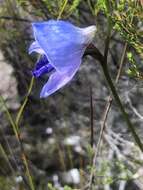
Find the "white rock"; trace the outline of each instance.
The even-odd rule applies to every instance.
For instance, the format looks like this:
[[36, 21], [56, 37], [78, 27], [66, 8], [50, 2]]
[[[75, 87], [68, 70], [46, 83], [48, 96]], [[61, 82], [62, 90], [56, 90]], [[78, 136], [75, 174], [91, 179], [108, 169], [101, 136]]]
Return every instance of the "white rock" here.
[[81, 140], [80, 136], [73, 135], [68, 137], [64, 140], [64, 144], [66, 145], [75, 146], [80, 144], [80, 138]]
[[53, 129], [49, 127], [47, 128], [46, 129], [46, 134], [51, 135], [53, 133]]
[[17, 109], [19, 106], [19, 104], [17, 100], [17, 94], [18, 96], [17, 89], [17, 83], [15, 77], [11, 74], [13, 74], [13, 70], [12, 66], [7, 63], [6, 62], [4, 59], [2, 52], [0, 50], [0, 93], [6, 101], [7, 105], [7, 107], [13, 109]]
[[22, 176], [19, 176], [15, 177], [16, 184], [17, 183], [18, 183], [22, 182], [23, 178], [22, 180]]
[[74, 168], [68, 171], [63, 173], [63, 179], [65, 183], [70, 184], [79, 184], [80, 182], [80, 174], [78, 169]]

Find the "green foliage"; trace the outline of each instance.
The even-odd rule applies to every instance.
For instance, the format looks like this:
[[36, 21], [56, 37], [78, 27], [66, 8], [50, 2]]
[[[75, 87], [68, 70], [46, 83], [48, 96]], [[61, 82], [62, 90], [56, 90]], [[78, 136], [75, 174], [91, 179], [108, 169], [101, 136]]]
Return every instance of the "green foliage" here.
[[[143, 33], [143, 29], [142, 31], [143, 25], [142, 21], [143, 19], [143, 7], [140, 2], [141, 1], [136, 0], [132, 1], [133, 0], [122, 0], [116, 1], [110, 0], [112, 1], [106, 0], [98, 0], [95, 6], [95, 12], [96, 16], [99, 12], [105, 13], [104, 14], [110, 21], [110, 27], [121, 36], [122, 39], [128, 43], [128, 46], [132, 47], [141, 58], [142, 60], [143, 56], [143, 37], [142, 39]], [[127, 72], [129, 76], [137, 78], [141, 80], [143, 79], [143, 75], [140, 70], [138, 65], [133, 57], [135, 56], [130, 52], [127, 56], [130, 63], [130, 67]]]
[[[94, 0], [94, 6], [92, 6], [90, 0], [88, 0], [88, 4], [96, 17], [101, 10], [107, 18], [111, 20], [112, 26], [115, 31], [121, 35], [123, 41], [124, 39], [131, 46], [142, 56], [143, 47], [142, 44], [142, 35], [143, 33], [141, 29], [142, 24], [143, 12], [142, 8], [138, 1], [124, 0], [119, 0], [118, 2], [113, 0], [110, 1], [106, 0], [97, 0], [96, 4]], [[53, 18], [57, 19], [58, 16], [64, 5], [65, 0], [41, 0], [37, 1], [23, 0], [15, 0], [15, 9], [11, 9], [13, 0], [9, 1], [5, 1], [0, 9], [0, 15], [8, 15], [12, 17], [16, 17], [27, 18], [31, 20], [39, 20]], [[88, 156], [88, 164], [87, 169], [89, 175], [93, 170], [95, 174], [95, 180], [98, 186], [108, 184], [112, 184], [117, 181], [122, 180], [128, 180], [132, 178], [132, 172], [128, 168], [123, 161], [115, 161], [111, 162], [104, 160], [100, 160], [98, 167], [92, 167], [92, 161], [94, 153], [93, 148], [89, 145], [87, 145], [86, 152]], [[0, 35], [1, 39], [0, 46], [5, 48], [7, 46], [9, 51], [9, 44], [16, 44], [15, 48], [11, 48], [10, 53], [16, 49], [16, 55], [21, 56], [23, 61], [25, 59], [26, 64], [31, 62], [27, 60], [26, 43], [24, 39], [25, 36], [29, 36], [24, 32], [25, 28], [23, 23], [18, 23], [11, 19], [6, 22], [3, 20], [0, 21]], [[66, 3], [64, 9], [62, 13], [62, 19], [66, 19], [72, 16], [76, 16], [75, 21], [78, 17], [79, 5], [83, 3], [81, 0], [71, 0]], [[128, 52], [127, 57], [130, 63], [130, 67], [128, 71], [127, 71], [130, 76], [142, 79], [141, 78], [141, 72], [132, 52]], [[11, 188], [10, 184], [8, 178], [0, 178], [0, 189], [6, 190]], [[56, 148], [52, 145], [49, 149], [48, 156], [53, 154]], [[45, 182], [49, 190], [57, 190], [52, 184]], [[72, 190], [72, 188], [68, 186], [64, 186], [64, 190]], [[114, 176], [109, 174], [111, 170], [115, 170]], [[10, 27], [10, 32], [6, 29]], [[23, 41], [20, 44], [18, 40]], [[3, 189], [4, 185], [5, 189]]]
[[64, 186], [64, 190], [75, 190], [73, 189], [72, 188], [68, 186]]
[[11, 178], [4, 177], [0, 176], [0, 189], [3, 190], [9, 190], [13, 188], [14, 188], [15, 184], [13, 179]]
[[95, 184], [100, 186], [101, 185], [112, 184], [121, 180], [123, 180], [127, 181], [133, 178], [133, 174], [132, 172], [124, 162], [125, 161], [116, 160], [114, 159], [111, 161], [103, 159], [103, 160], [100, 161], [98, 167], [95, 171]]
[[47, 188], [48, 186], [48, 190], [58, 190], [54, 187], [52, 187], [54, 186], [50, 183], [48, 183]]
[[89, 162], [90, 163], [92, 163], [92, 160], [94, 155], [94, 151], [95, 151], [91, 145], [89, 144], [87, 144], [86, 151], [88, 156]]
[[27, 5], [28, 1], [26, 0], [17, 0], [17, 3], [21, 6], [27, 6], [28, 4]]
[[70, 7], [69, 5], [69, 11], [68, 16], [69, 16], [75, 12], [73, 11], [76, 11], [81, 1], [82, 0], [73, 0], [72, 4], [71, 5]]
[[123, 2], [121, 1], [117, 7], [117, 8], [113, 13], [112, 19], [114, 23], [114, 29], [118, 31], [123, 38], [133, 47], [135, 48], [138, 53], [142, 54], [143, 52], [142, 38], [143, 30], [142, 32], [139, 26], [143, 17], [143, 13], [142, 15], [143, 10], [141, 6], [135, 1], [125, 2], [124, 0]]
[[95, 11], [96, 15], [99, 11], [102, 11], [107, 17], [109, 16], [112, 21], [112, 26], [114, 29], [115, 30], [120, 33], [121, 37], [129, 43], [132, 47], [136, 49], [136, 50], [139, 54], [143, 55], [143, 43], [142, 38], [143, 32], [141, 28], [142, 26], [143, 12], [143, 8], [139, 2], [138, 0], [133, 1], [129, 0], [119, 0], [118, 3], [116, 1], [98, 0], [95, 7]]
[[127, 57], [129, 61], [131, 64], [130, 68], [127, 70], [128, 75], [132, 77], [138, 77], [139, 75], [139, 73], [137, 65], [132, 53], [130, 52], [128, 52], [127, 55]]
[[[97, 3], [96, 3], [94, 8], [95, 14], [96, 16], [99, 12], [100, 11], [101, 11], [107, 15], [111, 14], [109, 12], [109, 7], [110, 9], [109, 5], [108, 0], [98, 0]], [[113, 1], [110, 1], [110, 3], [113, 3]]]
[[127, 70], [127, 74], [131, 77], [139, 79], [143, 79], [143, 75], [140, 71], [139, 67], [134, 57], [132, 52], [128, 52], [127, 54], [127, 58], [128, 58], [130, 64], [130, 68]]
[[[21, 0], [16, 0], [19, 6], [21, 7], [26, 11], [24, 12], [29, 12], [34, 16], [41, 18], [46, 18], [46, 19], [50, 18], [57, 19], [59, 15], [59, 14], [63, 7], [65, 2], [64, 0], [41, 0], [37, 2], [28, 0], [29, 1]], [[62, 18], [66, 19], [72, 15], [78, 16], [78, 7], [81, 1], [82, 0], [73, 0], [71, 1], [67, 1], [67, 3], [65, 5], [64, 10], [62, 14]]]
[[[47, 188], [48, 186], [48, 190], [58, 190], [58, 189], [54, 187], [51, 183], [48, 183]], [[64, 190], [75, 190], [70, 187], [66, 185], [65, 187], [64, 185]]]
[[125, 165], [124, 162], [123, 162], [119, 160], [118, 160], [116, 161], [115, 162], [115, 166], [119, 172], [118, 174], [119, 174], [117, 177], [122, 180], [128, 181], [128, 180], [132, 179], [133, 175], [133, 172], [129, 169], [128, 165]]

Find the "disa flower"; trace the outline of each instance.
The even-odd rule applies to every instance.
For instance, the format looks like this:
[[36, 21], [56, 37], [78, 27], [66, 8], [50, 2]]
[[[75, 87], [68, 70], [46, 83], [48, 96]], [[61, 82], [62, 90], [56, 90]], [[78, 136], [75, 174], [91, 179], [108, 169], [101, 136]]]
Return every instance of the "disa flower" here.
[[40, 58], [37, 62], [35, 67], [32, 73], [35, 77], [39, 77], [43, 74], [50, 73], [50, 77], [42, 89], [41, 94], [40, 92], [40, 97], [47, 97], [55, 92], [61, 88], [69, 82], [73, 77], [79, 68], [81, 61], [83, 55], [85, 50], [88, 45], [93, 39], [96, 30], [96, 26], [91, 26], [84, 28], [80, 28], [75, 26], [68, 22], [60, 20], [48, 20], [50, 21], [32, 23], [32, 27], [34, 32], [35, 41], [31, 45], [29, 49], [29, 53], [36, 52], [40, 54]]

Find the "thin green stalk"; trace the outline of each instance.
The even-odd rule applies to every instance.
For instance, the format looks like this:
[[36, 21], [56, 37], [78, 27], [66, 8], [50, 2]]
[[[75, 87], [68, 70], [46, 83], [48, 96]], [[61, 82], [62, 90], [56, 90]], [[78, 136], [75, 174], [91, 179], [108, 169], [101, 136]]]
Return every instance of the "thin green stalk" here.
[[[35, 190], [35, 189], [32, 177], [30, 173], [30, 172], [27, 159], [26, 160], [26, 156], [25, 154], [23, 145], [21, 141], [20, 135], [19, 133], [18, 138], [19, 144], [21, 149], [22, 155], [22, 159], [26, 169], [26, 174], [28, 178], [29, 182], [29, 183], [31, 190]], [[24, 110], [26, 105], [28, 101], [29, 96], [32, 90], [34, 83], [34, 77], [32, 77], [30, 83], [27, 94], [22, 105], [21, 106], [18, 112], [15, 123], [18, 129], [19, 129], [19, 122]]]
[[18, 165], [16, 160], [15, 155], [13, 151], [9, 142], [8, 141], [7, 137], [5, 135], [4, 130], [1, 126], [0, 131], [1, 135], [2, 133], [2, 138], [3, 138], [6, 144], [8, 150], [11, 156], [12, 158], [13, 156], [14, 163], [17, 168], [18, 168]]
[[13, 129], [15, 135], [18, 140], [18, 135], [19, 137], [18, 133], [18, 129], [17, 126], [16, 126], [13, 118], [10, 112], [9, 111], [4, 99], [3, 98], [0, 94], [0, 100], [5, 109], [6, 113], [6, 114], [11, 125]]
[[68, 2], [68, 0], [65, 0], [61, 9], [57, 18], [58, 21], [60, 19], [65, 8]]
[[107, 37], [105, 41], [104, 57], [104, 62], [108, 63], [107, 62], [107, 60], [109, 49], [110, 41], [112, 29], [112, 27], [110, 15], [111, 11], [110, 8], [110, 4], [108, 0], [106, 0], [105, 3], [106, 3], [106, 7], [108, 12], [107, 13], [107, 22], [108, 20], [107, 25]]
[[24, 163], [26, 170], [26, 174], [28, 177], [31, 190], [35, 190], [35, 188], [33, 182], [32, 176], [31, 176], [28, 164], [25, 154], [23, 154], [22, 157], [22, 159]]
[[[20, 136], [18, 126], [17, 127], [16, 123], [13, 118], [11, 114], [8, 109], [6, 104], [5, 101], [1, 95], [0, 96], [0, 100], [2, 104], [3, 104], [8, 118], [10, 123], [11, 124], [15, 135], [20, 147], [22, 155], [24, 155], [24, 157], [23, 162], [25, 166], [27, 173], [26, 171], [27, 175], [28, 179], [29, 179], [29, 183], [31, 190], [34, 190], [34, 185], [32, 179], [31, 175], [30, 177], [29, 167], [28, 169], [28, 164], [24, 151]], [[25, 105], [23, 108], [24, 110]], [[28, 93], [30, 90], [29, 88], [29, 90]], [[21, 114], [23, 111], [22, 109], [22, 111]], [[27, 97], [28, 99], [28, 96]]]
[[0, 151], [8, 164], [10, 169], [14, 175], [14, 169], [10, 162], [8, 157], [1, 143], [0, 146]]
[[93, 6], [92, 8], [92, 4], [90, 0], [87, 0], [87, 5], [88, 3], [89, 9], [90, 9], [92, 14], [95, 15], [95, 12]]
[[25, 107], [28, 101], [29, 96], [32, 90], [34, 83], [34, 78], [33, 76], [30, 82], [29, 89], [28, 87], [28, 92], [25, 98], [23, 103], [20, 108], [17, 115], [15, 123], [16, 123], [17, 128], [20, 128], [18, 127], [19, 123], [21, 117]]

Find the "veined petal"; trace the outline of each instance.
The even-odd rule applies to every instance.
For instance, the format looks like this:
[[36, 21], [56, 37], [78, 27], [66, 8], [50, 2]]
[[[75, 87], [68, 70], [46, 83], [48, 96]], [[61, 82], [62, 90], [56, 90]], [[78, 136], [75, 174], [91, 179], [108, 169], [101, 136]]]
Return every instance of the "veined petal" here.
[[95, 35], [96, 30], [96, 26], [94, 25], [84, 28], [81, 29], [82, 32], [85, 37], [85, 43], [87, 44], [91, 43]]
[[52, 70], [53, 72], [49, 78], [48, 82], [44, 86], [41, 92], [41, 97], [46, 97], [57, 91], [57, 90], [61, 88], [71, 80], [79, 68], [81, 61], [83, 55], [85, 50], [88, 45], [93, 39], [96, 28], [95, 26], [92, 26], [84, 28], [80, 28], [73, 25], [71, 23], [59, 20], [49, 20], [51, 21], [33, 23], [33, 29], [35, 38], [35, 42], [31, 45], [29, 49], [29, 53], [32, 53], [34, 51], [44, 55], [36, 65], [35, 69], [33, 73], [36, 77], [38, 77]]
[[41, 49], [38, 43], [39, 42], [34, 41], [30, 46], [28, 51], [29, 53], [30, 54], [34, 52], [36, 52], [40, 54], [44, 54], [44, 53], [43, 49]]
[[56, 71], [54, 73], [53, 72], [49, 78], [48, 82], [46, 83], [42, 89], [41, 94], [40, 92], [40, 97], [45, 98], [43, 97], [47, 97], [55, 92], [61, 88], [69, 82], [73, 77], [79, 68], [81, 61], [81, 60], [76, 61], [78, 62], [73, 62], [76, 64], [72, 64], [71, 62], [72, 67], [68, 67], [70, 68], [64, 72], [61, 73]]
[[76, 27], [70, 23], [63, 21], [59, 21], [51, 20], [47, 22], [45, 22], [33, 23], [33, 27], [35, 38], [35, 39], [46, 54], [51, 65], [56, 68], [57, 71], [62, 72], [66, 69], [68, 69], [69, 65], [74, 57], [82, 57], [87, 44], [89, 43], [89, 40], [87, 40], [87, 35], [84, 34], [87, 33], [82, 31], [85, 29], [81, 30], [81, 28]]

